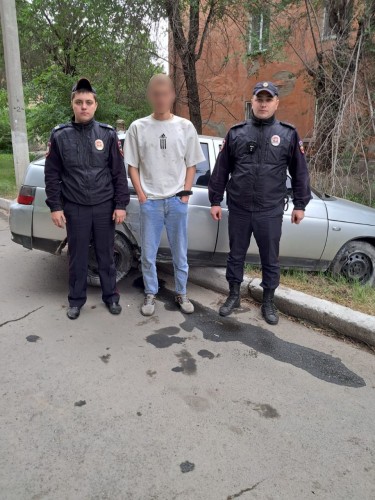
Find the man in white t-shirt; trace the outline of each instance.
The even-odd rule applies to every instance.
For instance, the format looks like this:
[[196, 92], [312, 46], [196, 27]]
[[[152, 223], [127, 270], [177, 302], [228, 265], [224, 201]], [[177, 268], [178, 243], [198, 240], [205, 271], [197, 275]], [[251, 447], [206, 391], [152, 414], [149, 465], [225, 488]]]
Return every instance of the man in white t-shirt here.
[[141, 249], [141, 261], [145, 292], [145, 298], [141, 309], [142, 315], [151, 316], [155, 310], [155, 297], [158, 291], [158, 282], [156, 266], [156, 257], [164, 226], [165, 226], [171, 250], [174, 268], [176, 301], [184, 313], [194, 313], [194, 308], [187, 296], [186, 289], [188, 274], [187, 251], [187, 226], [188, 204], [195, 173], [195, 165], [205, 160], [196, 130], [190, 121], [172, 114], [171, 109], [175, 99], [175, 92], [172, 81], [167, 75], [159, 74], [151, 78], [148, 88], [148, 98], [153, 110], [151, 115], [133, 122], [127, 132], [125, 142], [125, 160], [128, 165], [130, 177], [140, 203]]

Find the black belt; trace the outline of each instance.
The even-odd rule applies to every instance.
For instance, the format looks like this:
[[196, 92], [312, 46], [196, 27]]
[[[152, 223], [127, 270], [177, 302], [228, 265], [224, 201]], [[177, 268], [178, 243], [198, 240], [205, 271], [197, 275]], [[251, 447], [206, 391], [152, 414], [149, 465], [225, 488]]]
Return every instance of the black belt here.
[[183, 197], [193, 195], [193, 191], [189, 190], [191, 191], [184, 190], [179, 192], [174, 196], [179, 197]]

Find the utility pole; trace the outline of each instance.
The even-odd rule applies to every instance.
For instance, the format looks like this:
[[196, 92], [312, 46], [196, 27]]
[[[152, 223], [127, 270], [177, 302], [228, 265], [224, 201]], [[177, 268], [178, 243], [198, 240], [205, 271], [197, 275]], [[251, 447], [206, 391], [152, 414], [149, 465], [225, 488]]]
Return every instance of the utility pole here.
[[29, 163], [29, 153], [27, 137], [26, 121], [21, 67], [19, 43], [15, 0], [0, 0], [0, 11], [4, 50], [9, 112], [11, 129], [15, 173], [17, 186], [20, 187], [26, 169]]

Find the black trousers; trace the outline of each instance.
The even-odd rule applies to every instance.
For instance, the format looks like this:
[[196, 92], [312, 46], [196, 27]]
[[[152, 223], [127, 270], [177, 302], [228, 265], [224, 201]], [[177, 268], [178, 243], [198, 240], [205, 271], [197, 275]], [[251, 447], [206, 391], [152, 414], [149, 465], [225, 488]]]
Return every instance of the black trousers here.
[[69, 256], [69, 305], [80, 307], [85, 304], [87, 297], [87, 277], [90, 241], [92, 236], [95, 249], [102, 291], [102, 298], [105, 303], [118, 302], [119, 296], [116, 286], [116, 272], [114, 260], [114, 246], [115, 224], [112, 218], [114, 207], [113, 200], [108, 201], [97, 205], [91, 206], [80, 205], [69, 201], [64, 202], [64, 212], [67, 223], [67, 233]]
[[277, 207], [270, 210], [252, 212], [244, 209], [230, 202], [228, 223], [229, 235], [230, 251], [227, 262], [227, 268], [226, 277], [229, 282], [235, 282], [239, 283], [243, 282], [244, 266], [247, 252], [250, 244], [251, 237], [253, 234], [259, 248], [262, 270], [262, 280], [261, 287], [268, 289], [276, 289], [279, 285], [280, 277], [279, 254], [279, 249], [282, 229], [283, 211], [283, 206]]

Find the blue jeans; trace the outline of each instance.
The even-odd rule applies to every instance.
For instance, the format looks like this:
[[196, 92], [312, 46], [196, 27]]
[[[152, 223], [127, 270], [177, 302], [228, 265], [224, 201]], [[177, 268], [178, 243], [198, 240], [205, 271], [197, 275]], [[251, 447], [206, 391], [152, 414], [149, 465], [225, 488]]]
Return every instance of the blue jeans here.
[[186, 294], [186, 287], [188, 276], [187, 249], [187, 226], [188, 204], [183, 202], [177, 197], [173, 197], [165, 199], [148, 200], [140, 205], [141, 249], [141, 259], [143, 278], [146, 294], [157, 294], [159, 288], [156, 267], [156, 258], [161, 239], [162, 232], [165, 225], [173, 260], [175, 283], [175, 290], [177, 294]]

